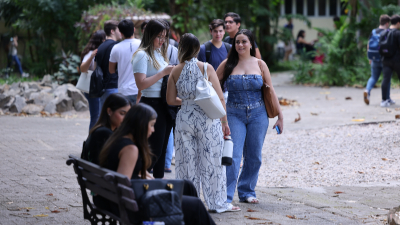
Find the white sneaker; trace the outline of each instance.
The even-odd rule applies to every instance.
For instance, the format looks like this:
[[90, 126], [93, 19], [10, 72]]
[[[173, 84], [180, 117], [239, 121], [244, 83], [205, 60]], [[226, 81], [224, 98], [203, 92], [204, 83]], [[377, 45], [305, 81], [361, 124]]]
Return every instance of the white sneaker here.
[[390, 107], [391, 103], [390, 105], [389, 99], [385, 100], [381, 102], [381, 107]]
[[388, 99], [388, 100], [390, 104], [390, 105], [394, 105], [395, 103], [396, 102], [391, 99]]
[[28, 73], [24, 73], [23, 72], [22, 77], [29, 77], [29, 74]]

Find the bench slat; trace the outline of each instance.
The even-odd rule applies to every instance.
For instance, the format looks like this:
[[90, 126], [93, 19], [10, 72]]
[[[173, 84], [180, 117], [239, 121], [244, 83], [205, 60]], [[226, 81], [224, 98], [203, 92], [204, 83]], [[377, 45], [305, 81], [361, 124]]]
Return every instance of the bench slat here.
[[109, 191], [103, 188], [99, 187], [99, 186], [87, 181], [84, 181], [86, 188], [103, 197], [117, 204], [118, 204], [118, 198], [117, 193]]
[[116, 192], [117, 190], [116, 185], [105, 180], [104, 179], [104, 178], [97, 176], [98, 175], [87, 171], [83, 169], [81, 169], [82, 175], [82, 177], [87, 179], [87, 181], [89, 181], [98, 185], [113, 192]]

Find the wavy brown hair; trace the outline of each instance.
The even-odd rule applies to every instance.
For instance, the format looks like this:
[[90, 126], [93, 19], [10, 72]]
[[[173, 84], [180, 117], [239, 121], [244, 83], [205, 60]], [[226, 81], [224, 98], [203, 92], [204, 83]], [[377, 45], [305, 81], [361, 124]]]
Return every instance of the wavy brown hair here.
[[123, 121], [120, 126], [110, 137], [105, 144], [99, 155], [100, 162], [100, 166], [106, 167], [107, 163], [107, 160], [109, 157], [110, 152], [113, 147], [123, 137], [129, 134], [133, 136], [133, 141], [139, 150], [139, 154], [142, 159], [141, 178], [146, 180], [146, 171], [151, 165], [152, 159], [152, 155], [148, 141], [148, 137], [147, 136], [148, 132], [149, 122], [157, 118], [157, 114], [154, 109], [150, 106], [142, 103], [132, 106], [125, 116]]
[[224, 91], [224, 85], [229, 76], [237, 65], [239, 61], [239, 58], [238, 53], [235, 46], [236, 44], [236, 39], [238, 35], [242, 34], [247, 36], [249, 40], [252, 47], [250, 50], [250, 55], [254, 57], [255, 57], [255, 45], [254, 36], [251, 31], [246, 29], [241, 29], [235, 36], [233, 41], [233, 45], [228, 55], [227, 61], [225, 65], [223, 76], [222, 80], [220, 81], [221, 87]]
[[200, 44], [198, 38], [194, 35], [190, 33], [185, 33], [181, 38], [179, 43], [178, 50], [178, 58], [180, 63], [182, 63], [185, 61], [193, 59], [191, 58], [196, 58], [200, 50]]
[[106, 32], [105, 34], [104, 30], [100, 30], [96, 31], [92, 34], [88, 43], [85, 47], [81, 54], [81, 64], [83, 60], [83, 59], [88, 52], [96, 49], [103, 43], [106, 37]]

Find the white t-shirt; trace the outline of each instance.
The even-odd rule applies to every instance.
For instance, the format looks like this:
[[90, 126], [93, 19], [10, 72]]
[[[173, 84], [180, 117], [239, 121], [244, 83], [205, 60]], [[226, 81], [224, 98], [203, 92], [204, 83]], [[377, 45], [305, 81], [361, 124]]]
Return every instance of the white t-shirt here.
[[177, 65], [179, 64], [178, 55], [178, 50], [175, 46], [171, 45], [169, 45], [167, 51], [167, 55], [169, 59], [169, 65]]
[[140, 44], [140, 40], [136, 39], [125, 39], [119, 43], [114, 46], [111, 51], [109, 62], [117, 63], [118, 75], [118, 92], [125, 96], [134, 95], [138, 95], [138, 89], [136, 85], [135, 78], [132, 72], [132, 66], [131, 62], [133, 54], [138, 48]]
[[[146, 74], [146, 77], [150, 77], [156, 74], [164, 69], [168, 64], [169, 63], [165, 62], [163, 57], [159, 51], [160, 50], [155, 50], [154, 53], [155, 58], [160, 65], [160, 69], [157, 70], [153, 65], [153, 63], [152, 59], [148, 56], [146, 52], [142, 51], [138, 51], [134, 57], [132, 61], [133, 73], [141, 73]], [[141, 91], [142, 95], [142, 96], [150, 98], [160, 98], [161, 96], [161, 90], [162, 82], [163, 78], [159, 80], [154, 84], [148, 88], [144, 90]]]
[[[94, 50], [92, 50], [88, 52], [84, 57], [82, 61], [82, 63], [86, 62], [90, 57], [93, 51]], [[90, 64], [88, 71], [89, 70], [90, 70], [94, 71], [95, 67], [94, 69], [94, 58], [93, 58], [91, 63]]]

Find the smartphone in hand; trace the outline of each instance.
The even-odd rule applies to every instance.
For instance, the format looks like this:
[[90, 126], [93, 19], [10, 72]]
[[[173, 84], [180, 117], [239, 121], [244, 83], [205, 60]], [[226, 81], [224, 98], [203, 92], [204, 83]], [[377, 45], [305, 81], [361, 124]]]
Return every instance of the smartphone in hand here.
[[277, 132], [277, 134], [281, 134], [280, 130], [278, 126], [275, 127], [275, 128]]

